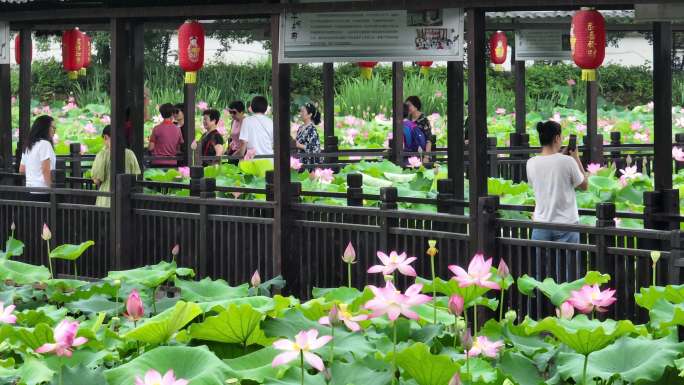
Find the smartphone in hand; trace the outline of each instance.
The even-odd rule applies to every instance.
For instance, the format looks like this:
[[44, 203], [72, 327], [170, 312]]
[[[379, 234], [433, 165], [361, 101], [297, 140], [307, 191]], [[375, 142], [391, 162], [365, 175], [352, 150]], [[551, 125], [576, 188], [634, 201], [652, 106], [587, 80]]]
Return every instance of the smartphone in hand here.
[[563, 152], [565, 155], [569, 155], [577, 150], [577, 139], [576, 135], [572, 134], [569, 136], [569, 140], [568, 145], [564, 150]]

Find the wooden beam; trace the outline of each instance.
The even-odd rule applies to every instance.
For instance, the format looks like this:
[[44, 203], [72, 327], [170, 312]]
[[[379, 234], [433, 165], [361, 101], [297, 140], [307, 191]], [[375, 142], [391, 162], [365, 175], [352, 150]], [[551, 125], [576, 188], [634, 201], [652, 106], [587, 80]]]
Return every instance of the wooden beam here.
[[[334, 70], [333, 63], [324, 63], [323, 66], [323, 108], [324, 130], [324, 143], [328, 144], [327, 137], [335, 136], [334, 127], [334, 101], [335, 93]], [[325, 148], [326, 153], [333, 150], [329, 148]]]
[[28, 141], [31, 123], [31, 90], [32, 86], [31, 81], [31, 60], [32, 40], [31, 33], [32, 31], [30, 27], [25, 27], [20, 30], [20, 39], [21, 61], [19, 71], [19, 139], [16, 154], [16, 168], [18, 169], [24, 144]]
[[672, 188], [673, 161], [671, 157], [672, 141], [672, 31], [670, 22], [654, 22], [653, 27], [653, 80], [654, 120], [654, 190], [659, 191]]
[[[11, 96], [10, 63], [5, 64], [0, 64], [0, 169], [2, 170], [11, 168], [12, 163], [12, 141]], [[9, 38], [7, 42], [9, 45]]]
[[[116, 191], [117, 175], [124, 173], [125, 132], [123, 128], [125, 124], [125, 113], [127, 93], [126, 74], [128, 63], [127, 57], [129, 50], [128, 38], [126, 32], [126, 21], [118, 18], [112, 18], [110, 23], [111, 27], [110, 87], [111, 109], [111, 125], [112, 131], [110, 157], [110, 191]], [[122, 258], [126, 257], [126, 246], [130, 239], [125, 239], [124, 233], [120, 231], [123, 225], [120, 221], [116, 199], [112, 199], [110, 216], [113, 233], [111, 249], [111, 256], [117, 269], [123, 266]]]
[[[453, 180], [454, 192], [453, 190], [454, 198], [460, 200], [464, 198], [464, 154], [465, 150], [464, 137], [464, 84], [463, 61], [447, 63], [447, 132], [447, 143], [448, 167], [449, 179]], [[454, 213], [463, 214], [463, 209], [459, 207], [459, 211]]]
[[526, 133], [526, 112], [527, 114], [526, 105], [526, 67], [525, 61], [514, 61], [515, 85], [515, 125], [516, 133]]
[[392, 155], [392, 161], [396, 164], [400, 165], [404, 163], [403, 154], [403, 104], [404, 100], [403, 83], [404, 71], [402, 62], [392, 62], [392, 96], [393, 112], [392, 116], [393, 120], [393, 138], [391, 151]]
[[483, 235], [477, 233], [478, 209], [479, 198], [487, 195], [487, 177], [488, 173], [487, 162], [487, 111], [485, 45], [485, 12], [480, 9], [468, 9], [466, 18], [468, 55], [469, 119], [469, 208], [470, 217], [471, 252], [476, 252], [479, 237]]
[[[500, 30], [505, 31], [530, 30], [560, 30], [567, 31], [571, 18], [559, 19], [559, 22], [542, 22], [526, 21], [536, 19], [525, 19], [519, 18], [512, 22], [505, 22], [489, 21], [486, 27], [487, 31], [496, 31]], [[607, 21], [605, 29], [609, 32], [652, 32], [652, 24], [640, 23], [613, 24]], [[673, 31], [684, 31], [684, 24], [673, 24]]]
[[129, 63], [130, 67], [129, 74], [130, 84], [129, 88], [130, 92], [130, 102], [129, 106], [130, 110], [130, 117], [133, 129], [132, 143], [129, 143], [130, 148], [135, 154], [142, 168], [142, 161], [144, 153], [144, 129], [145, 117], [144, 92], [144, 34], [145, 24], [139, 21], [133, 21], [130, 25], [131, 42]]

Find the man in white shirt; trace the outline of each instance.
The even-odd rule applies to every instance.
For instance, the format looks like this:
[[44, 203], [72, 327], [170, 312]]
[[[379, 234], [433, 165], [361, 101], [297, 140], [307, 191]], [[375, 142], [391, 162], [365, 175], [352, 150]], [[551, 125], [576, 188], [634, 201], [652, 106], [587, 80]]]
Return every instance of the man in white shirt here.
[[[568, 156], [560, 152], [562, 140], [561, 133], [561, 127], [556, 121], [538, 122], [537, 128], [542, 149], [540, 154], [528, 160], [526, 164], [528, 183], [534, 190], [536, 203], [533, 220], [537, 222], [546, 222], [570, 224], [579, 224], [579, 216], [576, 200], [575, 189], [587, 190], [588, 180], [576, 149], [571, 149]], [[579, 233], [544, 229], [533, 229], [532, 236], [533, 240], [579, 243]]]
[[265, 115], [269, 104], [264, 96], [255, 96], [250, 103], [250, 108], [253, 115], [244, 118], [241, 125], [239, 137], [240, 143], [240, 149], [234, 154], [238, 156], [243, 156], [247, 153], [252, 153], [255, 155], [273, 155], [273, 121]]

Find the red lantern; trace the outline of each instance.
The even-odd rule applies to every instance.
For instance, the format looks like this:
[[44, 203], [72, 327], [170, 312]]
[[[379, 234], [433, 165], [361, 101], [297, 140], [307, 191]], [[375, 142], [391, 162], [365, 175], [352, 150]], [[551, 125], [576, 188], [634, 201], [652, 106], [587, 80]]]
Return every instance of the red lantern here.
[[205, 34], [204, 29], [200, 23], [196, 21], [187, 21], [178, 29], [179, 59], [180, 67], [186, 72], [185, 77], [185, 83], [190, 84], [196, 83], [196, 72], [203, 67], [204, 57]]
[[358, 64], [361, 70], [361, 76], [366, 79], [370, 79], [372, 75], [373, 68], [379, 63], [377, 62], [359, 62]]
[[582, 80], [589, 81], [596, 81], [596, 69], [602, 64], [605, 57], [606, 36], [605, 21], [601, 13], [593, 9], [587, 8], [583, 8], [573, 16], [571, 27], [571, 35], [570, 40], [573, 59], [577, 66], [582, 69]]
[[429, 72], [429, 68], [432, 66], [433, 62], [431, 61], [421, 61], [415, 63], [420, 66], [420, 72], [423, 76], [427, 76]]
[[78, 78], [79, 71], [83, 66], [83, 35], [77, 28], [65, 31], [64, 30], [62, 37], [62, 53], [63, 67], [68, 73], [69, 79], [74, 80]]
[[[16, 64], [21, 64], [21, 51], [20, 34], [16, 34], [14, 43], [15, 53], [15, 60]], [[32, 49], [29, 53], [29, 57], [31, 61], [32, 59]]]
[[92, 51], [91, 42], [91, 38], [87, 35], [83, 33], [83, 42], [82, 46], [83, 54], [82, 52], [83, 58], [83, 65], [79, 72], [79, 76], [86, 76], [87, 70], [91, 64], [91, 49]]
[[489, 42], [490, 56], [491, 63], [495, 64], [495, 71], [503, 71], [503, 65], [507, 59], [507, 55], [508, 45], [507, 38], [505, 33], [501, 31], [498, 31], [491, 35]]

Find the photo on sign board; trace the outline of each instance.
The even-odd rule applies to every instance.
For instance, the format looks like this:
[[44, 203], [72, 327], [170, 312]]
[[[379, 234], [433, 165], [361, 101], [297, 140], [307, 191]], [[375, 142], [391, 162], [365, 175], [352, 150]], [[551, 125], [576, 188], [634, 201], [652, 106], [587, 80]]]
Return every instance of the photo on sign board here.
[[432, 9], [434, 10], [414, 11], [407, 11], [407, 26], [443, 26], [443, 15], [441, 9]]
[[[416, 50], [447, 50], [451, 48], [455, 41], [458, 41], [459, 36], [456, 34], [454, 29], [440, 28], [423, 28], [419, 29], [416, 29], [415, 46]], [[453, 36], [449, 36], [450, 31]]]

